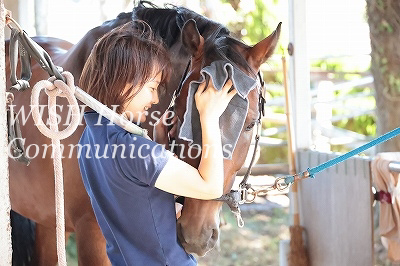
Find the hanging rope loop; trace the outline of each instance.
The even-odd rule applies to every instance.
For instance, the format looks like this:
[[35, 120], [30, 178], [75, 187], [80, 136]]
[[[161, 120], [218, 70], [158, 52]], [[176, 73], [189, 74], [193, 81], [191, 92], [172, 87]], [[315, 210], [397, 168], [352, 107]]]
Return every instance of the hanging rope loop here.
[[[61, 140], [66, 138], [73, 134], [79, 124], [79, 120], [80, 116], [78, 103], [74, 95], [75, 91], [74, 79], [71, 73], [67, 72], [63, 72], [62, 74], [66, 80], [66, 83], [53, 77], [49, 78], [49, 80], [43, 80], [38, 82], [32, 89], [31, 104], [32, 116], [36, 125], [41, 133], [47, 137], [53, 139]], [[67, 99], [72, 113], [71, 123], [64, 130], [55, 132], [48, 128], [43, 122], [41, 115], [39, 102], [40, 96], [40, 92], [44, 89], [49, 98], [49, 103], [48, 105], [49, 113], [55, 113], [57, 108], [56, 101], [56, 97], [63, 97]]]
[[[55, 176], [55, 191], [56, 213], [56, 225], [57, 247], [58, 265], [62, 266], [66, 266], [65, 237], [64, 201], [63, 174], [61, 145], [60, 140], [67, 138], [74, 133], [80, 122], [80, 116], [78, 102], [74, 95], [76, 89], [74, 83], [74, 79], [71, 73], [67, 72], [61, 74], [66, 82], [53, 76], [47, 80], [43, 80], [36, 83], [32, 90], [31, 99], [31, 106], [32, 116], [37, 127], [40, 132], [52, 140], [54, 170]], [[62, 97], [67, 99], [72, 113], [71, 123], [63, 130], [59, 132], [58, 128], [57, 109], [57, 97]], [[48, 107], [50, 127], [49, 129], [43, 122], [41, 115], [39, 102], [40, 96], [40, 92], [44, 89], [48, 97]]]

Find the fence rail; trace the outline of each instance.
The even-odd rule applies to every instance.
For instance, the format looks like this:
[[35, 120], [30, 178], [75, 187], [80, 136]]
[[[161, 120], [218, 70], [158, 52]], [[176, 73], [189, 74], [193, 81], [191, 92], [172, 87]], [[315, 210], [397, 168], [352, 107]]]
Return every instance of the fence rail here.
[[[376, 109], [370, 106], [358, 105], [346, 105], [346, 101], [350, 101], [354, 99], [365, 99], [374, 96], [370, 89], [350, 94], [345, 94], [356, 88], [369, 88], [373, 87], [373, 77], [367, 72], [348, 72], [342, 71], [338, 72], [320, 71], [314, 71], [311, 75], [318, 75], [322, 74], [328, 76], [333, 73], [342, 75], [351, 74], [357, 74], [362, 77], [344, 82], [340, 79], [335, 83], [325, 80], [319, 80], [318, 85], [311, 89], [312, 121], [312, 127], [314, 132], [318, 132], [316, 138], [319, 136], [319, 140], [314, 139], [317, 146], [320, 139], [323, 138], [327, 145], [342, 145], [350, 149], [352, 149], [367, 142], [373, 138], [355, 132], [334, 126], [333, 123], [363, 115], [373, 115]], [[262, 121], [274, 124], [276, 126], [262, 130], [259, 144], [262, 147], [283, 147], [287, 145], [287, 141], [276, 137], [278, 134], [286, 132], [286, 114], [273, 112], [274, 107], [285, 107], [285, 98], [283, 96], [267, 99], [265, 106], [266, 110], [266, 114]], [[288, 164], [256, 164], [252, 171], [252, 175], [288, 174]], [[274, 94], [284, 92], [284, 87], [278, 84], [267, 84], [267, 92]], [[333, 115], [332, 109], [342, 110], [343, 112]], [[238, 173], [239, 175], [244, 174], [247, 168], [243, 167]], [[279, 70], [275, 70], [267, 72], [279, 72]], [[334, 96], [338, 94], [341, 96]]]

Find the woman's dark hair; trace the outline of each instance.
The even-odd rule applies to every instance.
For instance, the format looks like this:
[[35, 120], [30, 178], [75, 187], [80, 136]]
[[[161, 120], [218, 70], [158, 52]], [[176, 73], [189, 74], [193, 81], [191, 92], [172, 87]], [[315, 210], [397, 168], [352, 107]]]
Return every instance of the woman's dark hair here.
[[[110, 108], [114, 105], [118, 106], [116, 111], [121, 114], [124, 104], [128, 102], [139, 92], [143, 85], [160, 72], [163, 74], [159, 88], [163, 88], [171, 73], [170, 60], [166, 50], [161, 39], [155, 37], [151, 29], [148, 24], [142, 21], [131, 21], [107, 33], [98, 40], [94, 46], [86, 62], [81, 75], [79, 83], [81, 88], [89, 94]], [[123, 91], [127, 83], [132, 84], [129, 90]]]

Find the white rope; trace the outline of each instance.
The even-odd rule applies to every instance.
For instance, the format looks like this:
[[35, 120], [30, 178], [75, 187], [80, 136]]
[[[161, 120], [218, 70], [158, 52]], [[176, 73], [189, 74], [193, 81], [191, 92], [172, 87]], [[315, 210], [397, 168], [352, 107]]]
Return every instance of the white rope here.
[[[63, 171], [61, 155], [60, 140], [68, 137], [73, 134], [79, 124], [79, 120], [80, 116], [78, 103], [74, 95], [75, 89], [73, 75], [67, 72], [63, 72], [62, 75], [66, 78], [67, 84], [60, 80], [55, 80], [54, 76], [47, 80], [40, 81], [32, 88], [31, 103], [32, 116], [40, 132], [52, 140], [54, 170], [55, 176], [55, 191], [56, 213], [56, 224], [57, 246], [58, 266], [66, 266], [65, 235], [64, 202], [63, 175]], [[58, 125], [56, 109], [56, 100], [57, 96], [68, 98], [67, 99], [72, 110], [72, 118], [71, 123], [67, 128], [60, 132], [58, 129]], [[44, 89], [49, 98], [48, 99], [48, 104], [50, 123], [50, 130], [43, 122], [39, 110], [39, 97], [42, 89]]]

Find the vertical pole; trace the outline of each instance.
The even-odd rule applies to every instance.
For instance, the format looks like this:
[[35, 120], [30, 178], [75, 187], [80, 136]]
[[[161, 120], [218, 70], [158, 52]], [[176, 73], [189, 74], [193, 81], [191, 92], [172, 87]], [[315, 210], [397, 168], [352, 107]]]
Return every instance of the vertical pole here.
[[[293, 136], [292, 141], [294, 151], [301, 149], [308, 149], [311, 145], [311, 105], [310, 82], [310, 64], [307, 51], [307, 14], [306, 10], [307, 4], [307, 0], [289, 0], [289, 42], [288, 52], [290, 56], [289, 61], [290, 66], [289, 71], [289, 75], [290, 95], [293, 100], [288, 107], [291, 111], [293, 124], [292, 131]], [[301, 225], [301, 205], [299, 205], [301, 197], [301, 184], [293, 186], [290, 193], [291, 203], [291, 224]], [[296, 166], [297, 172], [304, 170], [299, 168], [299, 163], [296, 157]], [[288, 265], [288, 260], [280, 261], [280, 265]], [[281, 246], [290, 244], [286, 242]], [[289, 249], [287, 246], [285, 249]]]
[[12, 259], [11, 233], [10, 216], [10, 212], [9, 183], [8, 160], [8, 145], [7, 128], [6, 105], [6, 93], [5, 70], [5, 48], [4, 43], [5, 11], [3, 0], [0, 0], [0, 67], [0, 167], [0, 240], [0, 252], [1, 256], [0, 263], [1, 266], [11, 265]]
[[[289, 0], [289, 40], [290, 70], [289, 68], [290, 91], [293, 100], [291, 106], [293, 117], [294, 150], [297, 151], [300, 149], [307, 149], [312, 145], [311, 136], [312, 127], [311, 122], [311, 104], [310, 81], [310, 63], [307, 50], [307, 0]], [[297, 197], [299, 197], [298, 202], [301, 202], [301, 183], [298, 187], [298, 192]], [[296, 168], [299, 172], [304, 170], [299, 168], [299, 163], [296, 157]], [[300, 218], [302, 206], [300, 204], [299, 208]]]
[[[302, 149], [308, 149], [311, 145], [311, 105], [310, 82], [310, 63], [307, 50], [307, 19], [306, 4], [307, 0], [289, 0], [289, 40], [291, 48], [289, 50], [290, 70], [289, 68], [290, 91], [293, 100], [292, 103], [292, 108], [294, 127], [293, 129], [295, 141], [295, 150]], [[301, 171], [303, 169], [297, 169]]]

